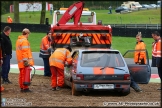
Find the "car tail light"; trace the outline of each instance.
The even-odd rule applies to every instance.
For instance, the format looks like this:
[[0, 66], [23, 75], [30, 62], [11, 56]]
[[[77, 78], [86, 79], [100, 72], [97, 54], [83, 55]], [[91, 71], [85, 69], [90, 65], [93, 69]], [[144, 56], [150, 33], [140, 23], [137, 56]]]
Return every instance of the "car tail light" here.
[[124, 74], [124, 80], [129, 80], [130, 78], [130, 74]]
[[76, 77], [76, 79], [81, 80], [83, 80], [84, 79], [84, 75], [82, 74], [77, 74]]

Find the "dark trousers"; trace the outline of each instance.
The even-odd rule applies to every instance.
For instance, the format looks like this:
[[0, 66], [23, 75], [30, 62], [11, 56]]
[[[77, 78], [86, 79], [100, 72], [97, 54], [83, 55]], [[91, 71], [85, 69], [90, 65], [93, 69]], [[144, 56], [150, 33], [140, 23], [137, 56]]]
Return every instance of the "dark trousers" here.
[[162, 75], [162, 67], [157, 67], [158, 71], [158, 75], [159, 75], [161, 81]]
[[10, 70], [10, 57], [12, 56], [8, 55], [5, 55], [7, 56], [3, 58], [2, 71], [2, 78], [4, 79], [8, 79], [8, 75]]
[[112, 13], [112, 10], [110, 8], [110, 13]]
[[51, 73], [49, 63], [49, 58], [43, 58], [44, 66], [44, 76], [51, 76]]
[[140, 87], [138, 85], [134, 80], [132, 76], [131, 77], [131, 82], [130, 86], [133, 87]]

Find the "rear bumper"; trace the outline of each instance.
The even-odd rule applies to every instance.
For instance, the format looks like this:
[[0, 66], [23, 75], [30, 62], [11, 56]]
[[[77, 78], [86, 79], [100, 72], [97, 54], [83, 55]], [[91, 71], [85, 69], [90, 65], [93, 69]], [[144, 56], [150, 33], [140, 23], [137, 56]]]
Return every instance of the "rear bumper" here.
[[[130, 88], [130, 85], [131, 81], [129, 80], [124, 80], [126, 81], [122, 80], [115, 81], [113, 80], [101, 80], [87, 81], [83, 81], [73, 80], [75, 87], [76, 91], [92, 90], [124, 90], [125, 89], [126, 90]], [[114, 84], [114, 88], [112, 89], [94, 89], [94, 84]]]
[[72, 81], [76, 84], [129, 84], [132, 82], [129, 80], [116, 80], [118, 81], [112, 80], [87, 80], [89, 81], [81, 80], [74, 80]]

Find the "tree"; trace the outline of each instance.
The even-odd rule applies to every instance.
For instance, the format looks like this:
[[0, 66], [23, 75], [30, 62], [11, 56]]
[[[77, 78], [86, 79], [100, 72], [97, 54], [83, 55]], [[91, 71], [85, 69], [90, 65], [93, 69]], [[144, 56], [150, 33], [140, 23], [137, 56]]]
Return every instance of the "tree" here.
[[13, 1], [4, 1], [6, 2], [2, 1], [1, 2], [1, 14], [5, 14], [10, 12], [10, 5], [13, 5]]
[[40, 24], [44, 24], [45, 20], [46, 10], [46, 2], [44, 1], [42, 1], [42, 7], [40, 20]]
[[20, 22], [19, 17], [19, 1], [13, 1], [14, 9], [14, 23], [19, 23]]

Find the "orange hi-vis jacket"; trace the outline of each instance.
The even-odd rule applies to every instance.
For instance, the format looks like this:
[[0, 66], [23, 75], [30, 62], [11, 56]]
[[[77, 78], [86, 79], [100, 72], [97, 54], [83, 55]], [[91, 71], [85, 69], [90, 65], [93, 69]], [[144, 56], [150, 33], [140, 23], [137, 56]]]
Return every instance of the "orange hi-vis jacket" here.
[[12, 18], [7, 18], [7, 22], [10, 23], [12, 23]]
[[[144, 60], [144, 64], [146, 64], [146, 52], [144, 51], [135, 51], [134, 56], [134, 61], [135, 63], [139, 63], [140, 62], [138, 61], [143, 59]], [[145, 43], [141, 40], [139, 43], [138, 41], [135, 47], [135, 50], [142, 50], [146, 49], [146, 47]]]
[[50, 49], [51, 43], [49, 40], [47, 34], [44, 38], [43, 36], [40, 47], [40, 57], [44, 58], [48, 58], [50, 55], [50, 53], [48, 51], [49, 47]]
[[152, 56], [157, 57], [161, 57], [162, 52], [161, 51], [161, 37], [160, 39], [154, 42], [153, 41], [152, 48]]
[[72, 64], [72, 59], [70, 51], [65, 48], [57, 48], [51, 56], [50, 55], [49, 62], [50, 66], [54, 66], [64, 70], [64, 66], [66, 60], [70, 66], [71, 62]]
[[18, 65], [19, 68], [24, 68], [24, 61], [28, 61], [28, 62], [32, 67], [34, 65], [34, 61], [32, 55], [29, 42], [25, 36], [21, 35], [22, 36], [19, 36], [16, 42], [16, 53]]

